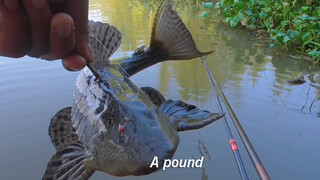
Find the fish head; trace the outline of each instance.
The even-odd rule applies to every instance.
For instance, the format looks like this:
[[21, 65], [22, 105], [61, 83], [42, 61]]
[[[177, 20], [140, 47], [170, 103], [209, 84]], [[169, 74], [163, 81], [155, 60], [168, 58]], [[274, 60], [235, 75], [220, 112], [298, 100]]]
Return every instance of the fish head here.
[[[164, 160], [172, 158], [172, 157], [175, 152], [179, 142], [179, 137], [177, 133], [176, 128], [172, 125], [169, 117], [160, 111], [157, 110], [159, 109], [147, 100], [146, 101], [147, 95], [142, 92], [138, 93], [130, 101], [126, 98], [115, 93], [108, 94], [108, 103], [104, 111], [99, 114], [97, 137], [94, 143], [93, 155], [95, 159], [96, 166], [98, 170], [117, 176], [134, 175], [141, 175], [148, 174], [162, 167]], [[158, 160], [158, 167], [154, 166], [149, 167], [156, 156]]]

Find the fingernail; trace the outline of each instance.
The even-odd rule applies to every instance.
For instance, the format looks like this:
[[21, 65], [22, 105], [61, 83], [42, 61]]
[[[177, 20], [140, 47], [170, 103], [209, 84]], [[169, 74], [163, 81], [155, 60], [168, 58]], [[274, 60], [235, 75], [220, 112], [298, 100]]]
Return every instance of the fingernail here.
[[54, 55], [53, 55], [49, 53], [50, 54], [47, 54], [40, 56], [40, 59], [42, 59], [50, 61], [58, 59], [59, 58], [55, 58]]
[[69, 67], [69, 71], [79, 71], [84, 68], [82, 67]]
[[77, 68], [79, 69], [70, 67], [70, 71], [80, 71], [82, 69], [84, 68]]
[[67, 61], [63, 60], [62, 59], [62, 64], [65, 69], [69, 71], [78, 71], [82, 69], [84, 67], [73, 67], [69, 65]]
[[32, 5], [36, 8], [39, 9], [43, 8], [43, 6], [44, 8], [46, 4], [45, 0], [31, 0]]
[[4, 0], [4, 3], [6, 7], [10, 10], [14, 11], [18, 10], [18, 5], [19, 5], [17, 0]]
[[63, 25], [58, 25], [60, 26], [56, 27], [56, 32], [60, 38], [66, 38], [70, 36], [72, 31], [72, 28], [70, 24], [61, 24]]

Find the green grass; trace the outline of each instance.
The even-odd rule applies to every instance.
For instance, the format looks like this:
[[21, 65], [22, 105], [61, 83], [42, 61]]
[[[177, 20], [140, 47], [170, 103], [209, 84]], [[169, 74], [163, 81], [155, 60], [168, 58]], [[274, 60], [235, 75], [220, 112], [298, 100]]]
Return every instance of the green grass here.
[[316, 0], [307, 0], [303, 1], [293, 0], [247, 0], [219, 0], [216, 6], [226, 23], [228, 23], [233, 27], [241, 25], [251, 30], [263, 30], [269, 34], [269, 38], [271, 41], [270, 47], [278, 46], [288, 50], [289, 49], [294, 50], [302, 54], [310, 56], [314, 60], [319, 61], [320, 57], [320, 1]]

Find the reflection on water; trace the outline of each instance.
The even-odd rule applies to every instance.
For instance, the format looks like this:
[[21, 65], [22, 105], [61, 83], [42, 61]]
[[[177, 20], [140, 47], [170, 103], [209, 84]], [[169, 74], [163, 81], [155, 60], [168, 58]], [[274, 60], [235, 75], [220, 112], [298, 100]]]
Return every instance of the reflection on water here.
[[201, 155], [202, 156], [206, 157], [206, 159], [211, 159], [211, 156], [209, 151], [208, 150], [206, 146], [202, 141], [198, 139], [198, 148]]
[[[175, 2], [177, 10], [181, 15], [193, 35], [199, 49], [203, 51], [214, 50], [215, 52], [207, 57], [207, 61], [236, 113], [272, 179], [318, 179], [320, 175], [318, 168], [320, 164], [320, 156], [318, 151], [320, 143], [317, 139], [320, 126], [319, 116], [320, 108], [320, 95], [319, 66], [305, 61], [298, 61], [288, 56], [286, 52], [271, 50], [264, 41], [251, 40], [246, 31], [239, 29], [231, 29], [219, 21], [214, 10], [209, 10], [196, 5], [196, 1], [186, 1], [180, 0]], [[45, 171], [46, 165], [54, 151], [47, 134], [50, 119], [59, 109], [71, 105], [73, 100], [72, 95], [77, 74], [68, 72], [62, 69], [60, 62], [47, 62], [25, 58], [14, 60], [1, 57], [0, 70], [0, 179], [40, 179]], [[170, 169], [141, 177], [128, 177], [124, 179], [173, 179], [179, 175], [179, 179], [240, 179], [238, 173], [223, 125], [221, 121], [201, 130], [180, 133], [181, 141], [174, 158], [180, 159], [197, 158], [205, 154], [204, 167], [201, 169]], [[180, 62], [175, 61], [158, 64], [136, 75], [131, 79], [139, 86], [151, 86], [161, 91], [166, 98], [181, 99], [189, 103], [195, 104], [202, 108], [214, 111], [218, 109], [200, 59]], [[90, 18], [113, 24], [123, 33], [123, 42], [118, 52], [133, 51], [139, 46], [149, 44], [153, 20], [160, 2], [147, 0], [92, 0], [90, 6]], [[249, 175], [253, 179], [257, 179], [255, 171], [246, 155], [238, 137], [239, 147]], [[286, 82], [298, 77], [304, 74], [306, 82], [300, 85], [292, 85]], [[95, 173], [92, 179], [122, 179], [101, 173]], [[204, 18], [199, 16], [205, 11], [209, 11], [209, 18]]]

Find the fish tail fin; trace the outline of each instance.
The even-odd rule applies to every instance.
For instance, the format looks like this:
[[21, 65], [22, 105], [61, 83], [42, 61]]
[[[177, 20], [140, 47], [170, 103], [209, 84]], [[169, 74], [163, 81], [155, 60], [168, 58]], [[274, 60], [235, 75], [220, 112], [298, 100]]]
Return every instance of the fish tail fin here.
[[84, 162], [86, 158], [85, 152], [81, 142], [78, 139], [75, 128], [73, 127], [71, 119], [71, 107], [67, 107], [59, 111], [52, 119], [49, 128], [49, 134], [52, 142], [57, 152], [51, 159], [48, 163], [47, 168], [44, 175], [42, 179], [44, 180], [59, 179], [78, 179], [85, 180], [89, 178], [95, 171], [85, 167]]
[[186, 60], [208, 55], [214, 51], [200, 52], [197, 48], [191, 34], [176, 11], [173, 9], [172, 0], [166, 0], [161, 6], [158, 11], [154, 22], [152, 32], [150, 44], [149, 48], [145, 50], [142, 48], [138, 48], [133, 55], [129, 58], [121, 60], [121, 65], [126, 72], [130, 76], [138, 72], [159, 62], [170, 60]]
[[191, 34], [176, 11], [173, 9], [172, 0], [166, 0], [162, 5], [157, 13], [156, 18], [154, 22], [150, 46], [151, 49], [160, 49], [167, 54], [166, 60], [184, 60], [191, 59], [207, 55], [213, 52], [213, 51], [204, 52], [200, 52], [197, 48]]

